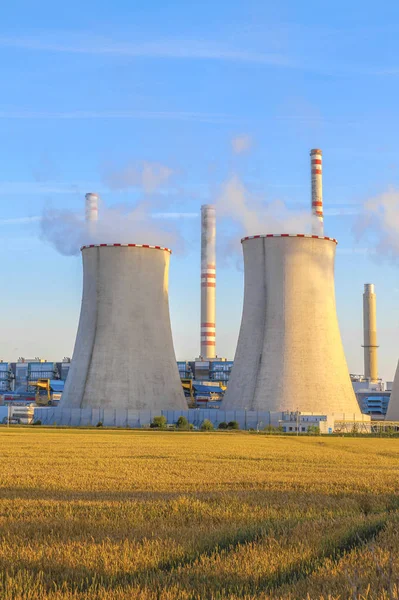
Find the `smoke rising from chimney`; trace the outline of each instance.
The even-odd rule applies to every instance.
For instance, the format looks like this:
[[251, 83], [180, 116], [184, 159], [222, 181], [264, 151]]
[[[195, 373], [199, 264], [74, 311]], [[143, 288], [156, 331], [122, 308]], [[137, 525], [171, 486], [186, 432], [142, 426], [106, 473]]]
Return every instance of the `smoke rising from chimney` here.
[[141, 201], [133, 208], [124, 206], [115, 208], [108, 208], [101, 204], [100, 217], [94, 229], [89, 222], [85, 221], [82, 215], [71, 211], [49, 210], [45, 211], [41, 223], [41, 237], [55, 248], [60, 253], [67, 256], [78, 255], [82, 245], [100, 243], [129, 243], [159, 245], [172, 248], [176, 252], [182, 251], [184, 247], [183, 237], [178, 229], [177, 219], [161, 219], [153, 214], [154, 204], [146, 201]]
[[399, 257], [399, 190], [393, 187], [387, 191], [366, 201], [363, 206], [363, 213], [356, 222], [354, 226], [354, 233], [357, 240], [363, 237], [368, 238], [375, 255], [381, 258], [390, 259], [397, 264]]
[[295, 211], [288, 208], [284, 202], [277, 200], [270, 202], [265, 202], [263, 198], [251, 193], [237, 174], [233, 174], [228, 180], [223, 183], [215, 202], [218, 216], [231, 220], [236, 224], [241, 235], [255, 235], [259, 233], [310, 233], [313, 219], [310, 210]]

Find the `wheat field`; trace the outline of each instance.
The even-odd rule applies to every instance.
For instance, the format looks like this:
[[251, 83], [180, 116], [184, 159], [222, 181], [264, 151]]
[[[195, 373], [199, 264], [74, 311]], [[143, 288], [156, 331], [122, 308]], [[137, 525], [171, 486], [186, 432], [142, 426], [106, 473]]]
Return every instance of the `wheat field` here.
[[399, 598], [399, 440], [390, 439], [269, 436], [236, 432], [220, 433], [0, 428], [0, 599], [77, 599], [241, 599], [270, 598], [349, 599]]

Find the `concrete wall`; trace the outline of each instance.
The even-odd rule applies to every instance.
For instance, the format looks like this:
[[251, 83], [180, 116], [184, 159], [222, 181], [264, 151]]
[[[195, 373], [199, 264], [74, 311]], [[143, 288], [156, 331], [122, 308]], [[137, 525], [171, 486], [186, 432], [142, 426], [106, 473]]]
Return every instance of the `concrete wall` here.
[[243, 315], [237, 348], [228, 388], [221, 409], [239, 409], [281, 411], [307, 411], [321, 414], [334, 413], [361, 413], [351, 383], [341, 340], [336, 313], [334, 282], [334, 263], [336, 242], [328, 238], [288, 236], [262, 236], [243, 240], [245, 280]]
[[[58, 407], [35, 408], [35, 421], [40, 420], [43, 425], [88, 426], [95, 426], [100, 422], [109, 427], [130, 427], [135, 428], [148, 427], [155, 416], [165, 415], [169, 424], [175, 424], [180, 416], [185, 416], [190, 423], [197, 427], [201, 426], [202, 422], [206, 419], [210, 420], [216, 429], [221, 422], [237, 421], [241, 429], [257, 429], [261, 430], [270, 425], [277, 427], [284, 416], [282, 412], [250, 411], [237, 410], [227, 411], [216, 409], [190, 409], [182, 410], [142, 411], [115, 409], [102, 409], [98, 408], [88, 409], [74, 409]], [[330, 416], [333, 420], [350, 422], [361, 420], [365, 422], [370, 422], [370, 416], [349, 413], [344, 415], [340, 414]], [[306, 420], [306, 416], [300, 417]]]
[[399, 421], [399, 360], [398, 362], [394, 380], [392, 387], [392, 390], [385, 420], [395, 421]]
[[161, 249], [133, 246], [93, 246], [82, 249], [84, 275], [82, 307], [73, 357], [61, 404], [63, 408], [83, 408], [158, 410], [171, 408], [183, 409], [187, 406], [182, 389], [174, 352], [170, 322], [168, 298], [168, 275], [170, 252]]

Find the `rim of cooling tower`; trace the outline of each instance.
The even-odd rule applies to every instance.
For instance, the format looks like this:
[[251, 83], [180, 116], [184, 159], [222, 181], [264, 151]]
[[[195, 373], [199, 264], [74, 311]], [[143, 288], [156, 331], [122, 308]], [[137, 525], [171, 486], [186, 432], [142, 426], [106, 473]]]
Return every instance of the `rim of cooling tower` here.
[[262, 238], [277, 238], [284, 237], [297, 238], [297, 237], [301, 238], [318, 239], [330, 241], [338, 245], [338, 241], [334, 238], [322, 236], [313, 235], [309, 234], [258, 234], [260, 235], [248, 236], [241, 239], [241, 243], [248, 240]]
[[155, 249], [165, 251], [171, 254], [172, 250], [168, 248], [159, 246], [143, 244], [144, 245], [136, 244], [129, 244], [117, 243], [111, 244], [104, 243], [100, 244], [96, 244], [84, 245], [80, 248], [81, 252], [84, 249], [90, 248], [109, 247], [131, 247], [151, 249]]

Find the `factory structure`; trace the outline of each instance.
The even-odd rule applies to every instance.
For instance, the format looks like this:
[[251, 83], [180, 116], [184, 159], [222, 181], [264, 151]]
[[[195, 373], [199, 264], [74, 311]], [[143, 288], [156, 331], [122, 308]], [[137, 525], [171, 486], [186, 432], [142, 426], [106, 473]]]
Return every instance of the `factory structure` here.
[[[176, 361], [169, 314], [168, 279], [171, 250], [160, 246], [135, 244], [130, 242], [107, 244], [98, 239], [99, 196], [91, 192], [85, 195], [87, 242], [81, 249], [83, 265], [83, 291], [80, 317], [73, 357], [58, 363], [24, 359], [12, 364], [0, 363], [0, 396], [6, 404], [28, 401], [30, 392], [37, 406], [33, 418], [44, 423], [74, 425], [148, 426], [155, 416], [162, 414], [173, 424], [181, 414], [197, 427], [206, 418], [216, 424], [236, 420], [244, 429], [277, 426], [287, 433], [303, 433], [316, 425], [321, 432], [348, 431], [355, 427], [370, 432], [371, 419], [399, 421], [399, 365], [393, 384], [384, 385], [378, 377], [376, 303], [374, 284], [365, 284], [363, 297], [364, 375], [349, 374], [336, 313], [334, 271], [337, 240], [324, 236], [322, 178], [322, 150], [313, 148], [310, 152], [311, 189], [311, 232], [272, 234], [263, 232], [241, 239], [244, 262], [244, 299], [241, 325], [234, 361], [218, 356], [216, 330], [216, 207], [209, 204], [201, 206], [201, 308], [199, 334], [199, 356], [194, 360]], [[57, 381], [65, 388], [57, 397]]]
[[128, 244], [93, 244], [82, 248], [83, 266], [83, 294], [80, 318], [72, 364], [62, 400], [62, 408], [88, 408], [148, 410], [177, 409], [183, 410], [186, 406], [174, 352], [169, 312], [168, 291], [168, 279], [170, 250], [159, 246]]
[[334, 264], [336, 240], [315, 235], [268, 234], [243, 238], [245, 288], [242, 320], [232, 375], [222, 406], [231, 409], [239, 409], [279, 411], [302, 411], [316, 413], [322, 410], [329, 414], [359, 414], [360, 410], [352, 387], [344, 353], [336, 314], [334, 284]]

